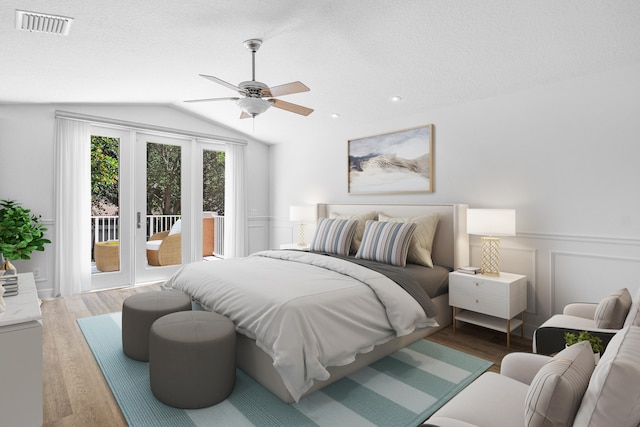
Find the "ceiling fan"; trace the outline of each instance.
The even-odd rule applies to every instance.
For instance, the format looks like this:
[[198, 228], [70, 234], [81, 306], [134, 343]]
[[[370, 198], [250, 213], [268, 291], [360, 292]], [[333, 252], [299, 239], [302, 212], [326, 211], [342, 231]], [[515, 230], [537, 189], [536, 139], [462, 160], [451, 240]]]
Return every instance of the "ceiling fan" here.
[[200, 76], [229, 88], [239, 93], [242, 97], [232, 97], [189, 100], [184, 102], [198, 102], [221, 101], [228, 100], [235, 101], [242, 111], [240, 118], [242, 119], [256, 116], [263, 113], [272, 106], [278, 108], [301, 115], [307, 116], [315, 110], [306, 107], [276, 99], [275, 97], [309, 91], [309, 88], [302, 83], [298, 81], [276, 86], [270, 88], [265, 84], [255, 80], [255, 54], [263, 42], [258, 39], [249, 39], [244, 42], [244, 46], [252, 52], [252, 80], [241, 82], [236, 86], [213, 76], [200, 74]]

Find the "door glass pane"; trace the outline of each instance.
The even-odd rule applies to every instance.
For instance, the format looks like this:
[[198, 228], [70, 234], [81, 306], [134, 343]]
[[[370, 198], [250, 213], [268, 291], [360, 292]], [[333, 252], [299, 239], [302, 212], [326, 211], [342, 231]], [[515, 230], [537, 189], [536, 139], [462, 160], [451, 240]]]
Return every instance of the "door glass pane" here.
[[119, 168], [120, 146], [120, 138], [92, 135], [91, 140], [91, 211], [92, 219], [91, 224], [92, 230], [92, 274], [120, 271], [119, 230], [119, 189], [120, 173]]
[[170, 145], [151, 142], [147, 142], [147, 181], [146, 185], [147, 203], [147, 216], [146, 220], [147, 240], [146, 252], [148, 267], [152, 268], [171, 265], [181, 264], [181, 255], [182, 251], [181, 234], [181, 147], [177, 145]]
[[225, 169], [225, 153], [221, 151], [203, 150], [203, 205], [202, 209], [203, 213], [203, 257], [224, 257], [224, 233]]

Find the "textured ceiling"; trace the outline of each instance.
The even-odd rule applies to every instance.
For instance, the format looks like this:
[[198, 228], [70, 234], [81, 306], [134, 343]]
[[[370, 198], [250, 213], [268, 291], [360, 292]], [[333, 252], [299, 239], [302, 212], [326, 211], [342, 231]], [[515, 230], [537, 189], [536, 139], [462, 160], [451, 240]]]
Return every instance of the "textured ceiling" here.
[[[432, 109], [509, 93], [593, 73], [634, 65], [640, 62], [640, 0], [495, 0], [491, 1], [429, 0], [288, 0], [268, 1], [246, 0], [139, 1], [123, 0], [66, 0], [62, 2], [4, 0], [0, 5], [0, 103], [153, 103], [174, 105], [270, 143], [306, 140], [315, 141], [327, 135], [350, 138], [365, 136], [378, 131], [376, 124], [383, 122], [390, 132], [410, 118]], [[234, 84], [251, 79], [251, 56], [241, 42], [252, 37], [265, 41], [256, 56], [256, 79], [272, 86], [300, 80], [312, 90], [280, 98], [315, 109], [308, 118], [273, 108], [254, 120], [239, 120], [239, 110], [232, 101], [190, 105], [182, 101], [198, 98], [235, 96], [233, 91], [197, 76], [201, 73], [213, 75]], [[74, 17], [70, 35], [65, 37], [15, 30], [15, 9]], [[391, 96], [402, 96], [402, 103], [391, 104]], [[330, 119], [333, 112], [341, 114], [341, 119]], [[427, 124], [428, 118], [413, 125]]]

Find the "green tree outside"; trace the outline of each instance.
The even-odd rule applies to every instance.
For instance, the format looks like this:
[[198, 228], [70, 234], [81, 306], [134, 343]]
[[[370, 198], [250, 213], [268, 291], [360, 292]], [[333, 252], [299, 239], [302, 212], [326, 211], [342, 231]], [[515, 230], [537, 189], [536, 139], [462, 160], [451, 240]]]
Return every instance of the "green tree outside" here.
[[[179, 146], [154, 143], [147, 143], [147, 214], [154, 215], [181, 215], [180, 197], [181, 191], [181, 151]], [[113, 214], [117, 215], [117, 208], [119, 204], [119, 139], [92, 135], [91, 140], [91, 171], [92, 215], [105, 215], [108, 210]], [[225, 158], [225, 152], [205, 150], [203, 154], [203, 211], [212, 211], [224, 216]]]
[[181, 215], [181, 147], [177, 146], [149, 142], [147, 145], [147, 214], [152, 215]]
[[223, 216], [225, 209], [225, 152], [205, 150], [203, 154], [203, 211], [217, 212], [217, 214]]
[[91, 192], [92, 214], [97, 216], [106, 214], [107, 207], [119, 205], [119, 139], [101, 136], [91, 135]]

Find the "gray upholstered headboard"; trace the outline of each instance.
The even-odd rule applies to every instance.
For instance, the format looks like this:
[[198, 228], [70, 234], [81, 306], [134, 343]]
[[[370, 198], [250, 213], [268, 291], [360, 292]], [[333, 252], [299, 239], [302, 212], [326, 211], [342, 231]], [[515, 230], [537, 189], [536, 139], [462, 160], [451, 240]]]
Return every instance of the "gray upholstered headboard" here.
[[318, 204], [318, 218], [329, 217], [333, 214], [346, 215], [360, 214], [372, 211], [380, 212], [392, 217], [423, 216], [438, 212], [439, 220], [432, 251], [432, 259], [435, 264], [447, 267], [456, 268], [469, 265], [469, 239], [466, 229], [466, 214], [468, 205], [464, 204], [420, 204]]

